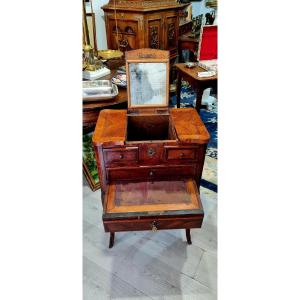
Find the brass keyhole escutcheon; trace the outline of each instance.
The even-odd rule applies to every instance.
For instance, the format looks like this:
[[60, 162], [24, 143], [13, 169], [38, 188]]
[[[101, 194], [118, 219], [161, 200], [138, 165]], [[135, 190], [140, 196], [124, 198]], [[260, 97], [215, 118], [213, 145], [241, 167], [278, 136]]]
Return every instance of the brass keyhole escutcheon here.
[[148, 154], [151, 158], [152, 157], [155, 155], [155, 150], [153, 148], [149, 148], [148, 150]]
[[157, 222], [155, 221], [154, 220], [151, 224], [151, 229], [154, 233], [155, 232], [158, 230], [157, 226]]

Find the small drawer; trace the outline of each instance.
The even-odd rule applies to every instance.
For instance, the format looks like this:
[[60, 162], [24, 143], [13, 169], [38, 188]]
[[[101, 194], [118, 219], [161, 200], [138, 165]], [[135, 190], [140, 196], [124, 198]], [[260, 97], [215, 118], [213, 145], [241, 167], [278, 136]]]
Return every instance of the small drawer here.
[[166, 148], [166, 156], [167, 160], [196, 160], [196, 149], [194, 148], [173, 148], [175, 149], [170, 148]]
[[107, 169], [107, 178], [109, 181], [116, 180], [155, 180], [164, 179], [169, 178], [167, 179], [182, 177], [191, 177], [195, 176], [196, 172], [195, 165], [188, 165], [184, 166], [173, 166], [159, 167], [161, 168], [155, 167], [151, 168], [151, 167], [124, 168], [111, 168]]
[[108, 165], [116, 163], [126, 164], [127, 163], [137, 162], [138, 160], [138, 148], [136, 147], [129, 147], [131, 148], [127, 148], [121, 149], [123, 148], [115, 149], [104, 149], [103, 152], [105, 164]]
[[201, 228], [203, 220], [204, 214], [200, 215], [187, 217], [181, 216], [183, 217], [157, 218], [146, 219], [134, 220], [130, 219], [126, 220], [127, 219], [119, 220], [104, 220], [104, 227], [106, 232], [136, 231], [149, 230], [155, 231], [166, 229], [171, 229], [194, 228]]

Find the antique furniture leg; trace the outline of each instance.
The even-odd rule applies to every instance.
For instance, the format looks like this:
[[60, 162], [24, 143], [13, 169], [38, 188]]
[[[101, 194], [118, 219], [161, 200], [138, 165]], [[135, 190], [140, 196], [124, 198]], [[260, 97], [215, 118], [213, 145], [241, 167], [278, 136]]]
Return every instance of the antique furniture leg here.
[[183, 61], [182, 48], [182, 44], [179, 40], [178, 43], [178, 49], [179, 59], [179, 63], [182, 63]]
[[186, 234], [187, 242], [189, 245], [192, 244], [190, 232], [190, 229], [186, 229]]
[[181, 94], [181, 84], [182, 76], [180, 71], [178, 69], [177, 80], [177, 90], [176, 88], [177, 92], [177, 108], [180, 108], [180, 102], [181, 98], [180, 100]]
[[110, 232], [110, 235], [109, 248], [112, 248], [114, 244], [114, 239], [115, 233], [114, 232]]
[[202, 99], [204, 88], [201, 84], [202, 83], [198, 83], [198, 85], [196, 89], [196, 103], [195, 108], [198, 113], [200, 112], [201, 105], [202, 101]]

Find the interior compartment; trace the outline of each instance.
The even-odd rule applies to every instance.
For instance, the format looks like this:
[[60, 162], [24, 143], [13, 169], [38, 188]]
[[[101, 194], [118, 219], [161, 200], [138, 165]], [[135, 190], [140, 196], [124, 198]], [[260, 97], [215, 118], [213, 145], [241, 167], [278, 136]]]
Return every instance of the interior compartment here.
[[189, 179], [166, 181], [158, 181], [150, 182], [146, 181], [140, 182], [114, 183], [109, 185], [106, 201], [105, 214], [113, 213], [125, 213], [127, 214], [139, 212], [146, 212], [146, 213], [158, 211], [175, 211], [202, 210], [202, 206], [197, 186], [194, 180], [190, 178]]
[[172, 140], [176, 139], [174, 131], [171, 125], [170, 119], [170, 115], [144, 115], [134, 116], [127, 115], [127, 141], [135, 141]]

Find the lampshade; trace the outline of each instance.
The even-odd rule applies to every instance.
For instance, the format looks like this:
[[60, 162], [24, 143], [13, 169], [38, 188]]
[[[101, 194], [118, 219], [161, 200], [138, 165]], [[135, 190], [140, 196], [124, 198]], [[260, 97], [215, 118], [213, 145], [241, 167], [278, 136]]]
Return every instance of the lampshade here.
[[205, 6], [207, 7], [216, 9], [217, 7], [217, 0], [206, 0]]

